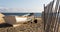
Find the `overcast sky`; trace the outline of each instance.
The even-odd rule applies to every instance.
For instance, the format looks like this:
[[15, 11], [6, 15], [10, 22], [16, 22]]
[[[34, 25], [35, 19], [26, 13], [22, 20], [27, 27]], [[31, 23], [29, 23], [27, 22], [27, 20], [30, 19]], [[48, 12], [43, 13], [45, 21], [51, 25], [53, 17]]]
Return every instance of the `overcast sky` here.
[[47, 5], [48, 3], [52, 1], [53, 0], [0, 0], [0, 12], [42, 12], [43, 10], [43, 4]]

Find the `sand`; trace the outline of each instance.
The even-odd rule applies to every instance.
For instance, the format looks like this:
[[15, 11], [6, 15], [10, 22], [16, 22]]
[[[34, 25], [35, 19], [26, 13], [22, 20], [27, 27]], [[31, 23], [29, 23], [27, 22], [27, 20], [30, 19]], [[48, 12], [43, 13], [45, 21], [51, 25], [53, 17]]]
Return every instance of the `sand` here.
[[5, 23], [4, 18], [3, 19], [4, 15], [0, 13], [0, 24], [3, 23]]
[[[44, 31], [43, 26], [44, 28], [42, 18], [35, 18], [38, 19], [37, 23], [33, 22], [32, 23], [30, 22], [25, 23], [20, 25], [21, 26], [15, 27], [11, 27], [13, 26], [9, 27], [4, 27], [0, 28], [0, 32], [43, 32]], [[5, 23], [4, 18], [3, 20], [4, 15], [0, 13], [0, 24], [3, 23]]]
[[43, 28], [43, 23], [41, 18], [35, 18], [38, 19], [37, 23], [33, 22], [32, 23], [30, 22], [25, 23], [20, 25], [21, 26], [13, 27], [6, 27], [0, 28], [0, 32], [43, 32], [44, 31]]

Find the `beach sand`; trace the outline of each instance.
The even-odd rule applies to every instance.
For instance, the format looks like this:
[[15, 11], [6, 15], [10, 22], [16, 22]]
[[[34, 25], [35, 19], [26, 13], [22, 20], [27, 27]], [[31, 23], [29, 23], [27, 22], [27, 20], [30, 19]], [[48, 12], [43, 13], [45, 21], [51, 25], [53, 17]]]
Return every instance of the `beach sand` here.
[[3, 19], [4, 15], [0, 13], [0, 24], [3, 23], [5, 23], [4, 18]]
[[[12, 27], [4, 27], [0, 28], [0, 32], [43, 32], [44, 31], [43, 26], [44, 28], [42, 18], [35, 18], [37, 19], [37, 23], [33, 22], [29, 22], [19, 25], [21, 26], [15, 27], [10, 26]], [[4, 15], [0, 13], [0, 24], [5, 23], [4, 19], [3, 20]], [[3, 25], [7, 26], [5, 24]]]

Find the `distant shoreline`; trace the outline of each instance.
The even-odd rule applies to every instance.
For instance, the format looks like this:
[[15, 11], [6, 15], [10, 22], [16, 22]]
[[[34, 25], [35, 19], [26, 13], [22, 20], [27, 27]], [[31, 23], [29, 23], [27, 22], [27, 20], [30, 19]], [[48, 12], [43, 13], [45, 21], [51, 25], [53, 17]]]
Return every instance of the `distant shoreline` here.
[[[17, 16], [15, 15], [20, 16], [27, 14], [30, 14], [28, 13], [1, 13], [7, 16], [10, 15], [12, 15]], [[42, 17], [41, 16], [42, 13], [34, 13], [34, 16], [38, 17]]]

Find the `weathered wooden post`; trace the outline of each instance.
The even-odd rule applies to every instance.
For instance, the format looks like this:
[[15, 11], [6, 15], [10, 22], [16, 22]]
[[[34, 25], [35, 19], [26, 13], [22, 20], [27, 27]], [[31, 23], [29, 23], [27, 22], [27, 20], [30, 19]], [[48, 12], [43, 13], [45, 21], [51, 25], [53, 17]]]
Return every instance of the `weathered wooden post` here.
[[[51, 1], [53, 2], [49, 2], [51, 3], [46, 6], [44, 4], [44, 10], [43, 14], [44, 18], [43, 16], [44, 20], [44, 28], [45, 32], [58, 32], [59, 24], [59, 18], [60, 20], [59, 16], [59, 12], [60, 14], [59, 9], [60, 9], [59, 6], [59, 0], [54, 1], [56, 0]], [[54, 3], [55, 3], [56, 4], [54, 4]], [[54, 6], [55, 5], [55, 8]], [[48, 8], [48, 9], [47, 10], [47, 8]]]

